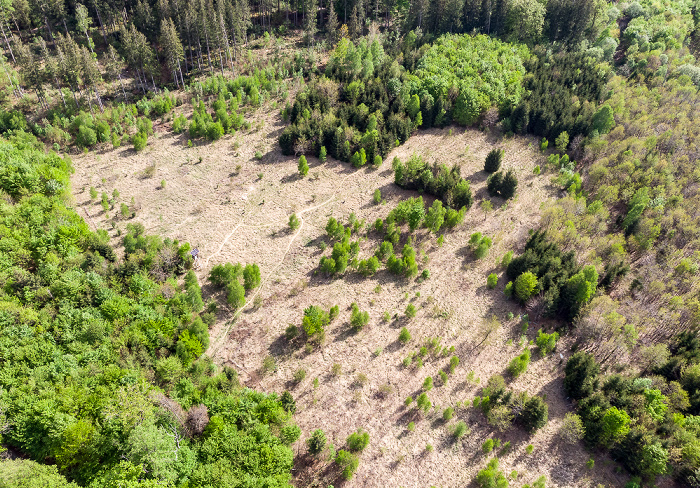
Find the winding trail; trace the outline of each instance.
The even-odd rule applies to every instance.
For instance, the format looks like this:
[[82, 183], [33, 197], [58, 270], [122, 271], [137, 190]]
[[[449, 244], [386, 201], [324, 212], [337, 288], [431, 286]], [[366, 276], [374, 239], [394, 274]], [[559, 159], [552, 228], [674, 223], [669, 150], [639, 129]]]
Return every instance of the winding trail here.
[[[329, 198], [323, 202], [314, 206], [305, 208], [296, 214], [300, 221], [299, 227], [295, 233], [290, 239], [288, 244], [277, 264], [265, 277], [253, 295], [247, 298], [245, 305], [237, 310], [233, 315], [226, 323], [222, 330], [211, 344], [207, 353], [210, 357], [215, 358], [236, 320], [244, 310], [249, 309], [254, 300], [258, 296], [273, 274], [277, 272], [284, 262], [290, 250], [292, 245], [301, 232], [305, 222], [303, 218], [304, 214], [318, 209], [332, 202], [336, 197], [345, 180], [351, 176], [355, 175], [358, 171], [353, 171], [340, 180], [335, 190]], [[273, 225], [270, 223], [256, 226], [243, 224], [246, 217], [244, 216], [241, 220], [227, 236], [222, 242], [217, 252], [208, 257], [205, 263], [205, 267], [208, 263], [210, 258], [221, 253], [226, 243], [236, 230], [242, 226], [249, 227], [263, 227]], [[244, 370], [246, 369], [234, 363], [240, 369]]]

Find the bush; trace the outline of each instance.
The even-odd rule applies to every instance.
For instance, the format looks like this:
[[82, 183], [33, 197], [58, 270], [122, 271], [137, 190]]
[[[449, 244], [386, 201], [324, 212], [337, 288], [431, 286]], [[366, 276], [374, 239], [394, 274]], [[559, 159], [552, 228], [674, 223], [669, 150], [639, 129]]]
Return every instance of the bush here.
[[459, 439], [465, 435], [468, 431], [468, 429], [464, 421], [459, 421], [454, 427], [452, 431], [452, 434], [455, 439]]
[[307, 374], [307, 371], [303, 368], [299, 368], [294, 372], [293, 377], [294, 382], [298, 384], [302, 382], [305, 378]]
[[297, 230], [301, 224], [301, 222], [299, 218], [294, 213], [290, 215], [288, 224], [290, 229], [293, 230]]
[[247, 264], [243, 270], [244, 286], [246, 291], [249, 291], [259, 286], [261, 282], [260, 270], [257, 264]]
[[330, 323], [330, 315], [318, 306], [313, 305], [308, 307], [304, 311], [304, 316], [302, 320], [302, 326], [308, 338], [319, 336], [323, 334], [327, 325]]
[[308, 448], [308, 452], [313, 455], [317, 455], [321, 453], [325, 447], [327, 442], [327, 439], [324, 431], [320, 429], [316, 429], [312, 434], [306, 441]]
[[450, 407], [448, 407], [443, 411], [443, 415], [442, 416], [444, 421], [448, 421], [452, 419], [454, 415], [454, 408]]
[[449, 370], [451, 374], [455, 372], [456, 368], [459, 364], [460, 362], [459, 357], [455, 356], [452, 356], [450, 360], [449, 366]]
[[489, 173], [495, 173], [500, 169], [501, 163], [504, 153], [503, 149], [492, 149], [487, 156], [485, 161], [484, 170]]
[[327, 159], [327, 151], [325, 146], [321, 146], [319, 153], [319, 160], [323, 163], [325, 163]]
[[220, 122], [212, 122], [207, 125], [206, 130], [206, 138], [212, 141], [215, 141], [221, 138], [225, 132], [223, 127]]
[[498, 278], [496, 274], [495, 273], [491, 273], [487, 278], [487, 286], [490, 290], [496, 287], [498, 282]]
[[376, 204], [380, 204], [382, 200], [381, 190], [380, 189], [376, 189], [374, 192], [373, 197], [373, 202]]
[[513, 170], [508, 170], [505, 174], [499, 171], [489, 176], [487, 180], [487, 189], [490, 195], [495, 196], [499, 196], [505, 200], [512, 198], [516, 193], [518, 182]]
[[359, 465], [359, 460], [357, 456], [349, 452], [343, 450], [339, 450], [336, 457], [336, 463], [343, 470], [341, 476], [346, 480], [350, 480], [356, 471]]
[[566, 153], [566, 150], [569, 144], [569, 135], [566, 131], [562, 131], [559, 135], [555, 140], [555, 145], [558, 151], [562, 154]]
[[411, 341], [411, 335], [407, 328], [403, 327], [400, 332], [399, 335], [399, 341], [404, 345]]
[[370, 439], [369, 434], [365, 431], [359, 429], [350, 435], [347, 439], [347, 444], [349, 449], [354, 452], [361, 452], [366, 448], [369, 443]]
[[585, 434], [585, 428], [581, 418], [579, 415], [570, 412], [565, 414], [562, 424], [559, 431], [559, 435], [567, 442], [571, 444], [575, 444], [584, 438]]
[[227, 303], [236, 310], [243, 307], [245, 303], [245, 289], [238, 280], [234, 280], [227, 284]]
[[93, 146], [97, 143], [97, 135], [95, 131], [91, 128], [85, 125], [81, 125], [78, 130], [78, 133], [76, 137], [76, 143], [81, 147], [85, 148]]
[[521, 374], [526, 371], [530, 361], [530, 354], [529, 350], [525, 350], [522, 354], [512, 359], [507, 368], [507, 370], [515, 379]]
[[134, 135], [132, 140], [134, 149], [137, 152], [142, 150], [146, 147], [147, 143], [147, 133], [139, 132]]
[[405, 313], [406, 317], [410, 318], [414, 318], [416, 315], [416, 307], [411, 303], [409, 303], [406, 308]]
[[536, 341], [538, 347], [541, 355], [543, 357], [550, 353], [555, 349], [557, 341], [559, 336], [557, 332], [554, 332], [550, 334], [545, 333], [540, 329], [537, 336]]
[[422, 388], [422, 389], [426, 391], [430, 391], [433, 387], [433, 378], [429, 376], [430, 377], [426, 377], [423, 383]]
[[494, 447], [494, 440], [490, 438], [489, 437], [482, 445], [482, 453], [487, 454], [493, 451]]
[[369, 315], [367, 311], [362, 312], [357, 304], [353, 302], [351, 305], [351, 317], [350, 321], [351, 327], [355, 330], [359, 330], [367, 324], [369, 320]]

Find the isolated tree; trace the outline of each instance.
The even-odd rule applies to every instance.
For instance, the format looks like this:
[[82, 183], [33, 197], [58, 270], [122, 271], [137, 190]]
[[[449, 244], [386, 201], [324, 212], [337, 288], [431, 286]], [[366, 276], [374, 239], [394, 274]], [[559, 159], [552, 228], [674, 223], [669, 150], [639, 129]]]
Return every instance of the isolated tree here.
[[312, 434], [306, 441], [308, 448], [308, 452], [313, 455], [317, 455], [321, 453], [325, 447], [327, 442], [326, 436], [323, 430], [317, 428]]
[[485, 161], [484, 170], [489, 173], [495, 173], [500, 169], [501, 163], [504, 153], [503, 149], [498, 149], [494, 148], [488, 154]]
[[302, 177], [307, 175], [309, 170], [309, 166], [306, 159], [304, 155], [303, 155], [299, 157], [298, 166], [298, 171], [299, 173]]

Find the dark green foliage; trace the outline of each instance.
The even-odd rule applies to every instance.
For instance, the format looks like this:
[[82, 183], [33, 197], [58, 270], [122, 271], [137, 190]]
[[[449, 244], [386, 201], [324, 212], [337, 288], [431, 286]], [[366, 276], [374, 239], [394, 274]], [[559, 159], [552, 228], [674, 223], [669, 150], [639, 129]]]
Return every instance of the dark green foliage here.
[[317, 455], [321, 453], [325, 447], [327, 442], [326, 436], [323, 430], [317, 428], [312, 434], [306, 441], [308, 448], [308, 452], [313, 455]]
[[[510, 129], [517, 133], [532, 133], [552, 140], [565, 130], [573, 138], [578, 135], [587, 136], [591, 130], [595, 109], [594, 103], [601, 100], [609, 74], [606, 70], [601, 77], [601, 72], [596, 66], [596, 60], [584, 53], [579, 53], [563, 51], [555, 54], [547, 54], [540, 52], [525, 62], [529, 74], [525, 79], [526, 94], [510, 115], [509, 124]], [[574, 104], [570, 102], [575, 95], [580, 103]]]
[[[558, 315], [570, 321], [591, 296], [598, 281], [591, 269], [584, 273], [578, 266], [573, 252], [563, 253], [556, 244], [548, 241], [545, 232], [535, 231], [527, 241], [523, 254], [511, 260], [507, 267], [506, 272], [510, 278], [516, 280], [522, 273], [531, 272], [538, 279], [538, 288], [543, 294], [545, 310], [552, 315]], [[570, 282], [570, 278], [583, 272], [583, 274]]]
[[487, 156], [485, 161], [484, 170], [489, 173], [494, 173], [498, 171], [501, 167], [501, 163], [504, 153], [503, 149], [492, 149]]
[[396, 184], [406, 189], [421, 190], [437, 197], [448, 207], [455, 209], [470, 208], [473, 202], [473, 198], [468, 180], [463, 179], [460, 174], [460, 169], [457, 164], [450, 169], [444, 164], [431, 167], [420, 156], [414, 155], [406, 163], [398, 162], [394, 169]]
[[548, 406], [540, 396], [534, 396], [527, 399], [524, 404], [522, 411], [518, 417], [518, 421], [524, 428], [530, 432], [534, 432], [545, 425], [548, 419]]
[[568, 359], [565, 370], [564, 386], [569, 397], [578, 400], [589, 396], [597, 389], [598, 383], [599, 366], [591, 355], [581, 352], [577, 352]]
[[492, 196], [499, 196], [505, 200], [512, 198], [516, 193], [518, 182], [513, 170], [509, 170], [504, 173], [500, 172], [494, 173], [487, 179], [487, 189]]

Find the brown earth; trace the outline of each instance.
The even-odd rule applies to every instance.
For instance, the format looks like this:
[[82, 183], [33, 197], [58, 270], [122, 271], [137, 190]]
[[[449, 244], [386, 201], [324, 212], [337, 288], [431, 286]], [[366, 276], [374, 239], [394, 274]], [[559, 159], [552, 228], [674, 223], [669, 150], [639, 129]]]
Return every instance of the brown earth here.
[[[203, 263], [197, 273], [203, 286], [211, 266], [226, 262], [259, 263], [263, 284], [248, 296], [246, 306], [235, 315], [217, 293], [221, 307], [208, 352], [219, 363], [235, 366], [244, 385], [268, 391], [291, 390], [299, 405], [295, 417], [304, 434], [296, 447], [295, 483], [299, 486], [474, 486], [473, 479], [490, 457], [481, 453], [481, 443], [490, 436], [512, 442], [510, 453], [499, 456], [503, 472], [517, 471], [516, 487], [545, 475], [549, 487], [622, 486], [627, 478], [616, 474], [611, 460], [596, 455], [596, 470], [585, 468], [590, 455], [582, 445], [565, 445], [556, 434], [564, 416], [572, 408], [562, 392], [563, 367], [569, 348], [564, 339], [553, 356], [541, 359], [532, 345], [532, 362], [527, 372], [509, 385], [517, 391], [547, 395], [550, 422], [533, 436], [514, 426], [505, 433], [496, 433], [474, 407], [456, 408], [455, 418], [444, 424], [441, 410], [462, 402], [468, 405], [491, 374], [504, 374], [508, 361], [521, 352], [519, 315], [525, 311], [502, 295], [506, 280], [498, 263], [505, 252], [522, 248], [530, 229], [539, 223], [541, 205], [558, 197], [558, 189], [550, 184], [551, 175], [533, 175], [534, 166], [545, 163], [534, 139], [509, 138], [459, 128], [422, 130], [401, 147], [394, 149], [380, 169], [358, 169], [330, 159], [324, 165], [310, 156], [308, 177], [298, 177], [296, 158], [282, 156], [276, 142], [283, 125], [275, 109], [267, 108], [257, 117], [252, 130], [188, 148], [186, 136], [175, 136], [166, 125], [155, 126], [157, 135], [139, 155], [128, 147], [75, 156], [74, 192], [79, 213], [93, 226], [109, 229], [116, 242], [127, 221], [114, 218], [118, 205], [105, 215], [98, 202], [90, 202], [89, 188], [120, 193], [119, 202], [134, 203], [137, 220], [151, 233], [189, 242], [200, 249]], [[400, 190], [394, 183], [390, 162], [395, 155], [405, 161], [414, 151], [433, 161], [460, 165], [463, 177], [470, 179], [476, 200], [461, 226], [445, 233], [443, 246], [423, 228], [413, 235], [420, 252], [419, 268], [431, 271], [427, 281], [400, 279], [382, 270], [369, 279], [351, 271], [336, 280], [316, 274], [327, 220], [331, 215], [346, 222], [351, 213], [368, 223], [362, 235], [360, 258], [370, 257], [381, 240], [370, 228], [375, 219], [385, 217], [398, 201], [418, 193]], [[323, 428], [339, 449], [348, 434], [361, 427], [372, 436], [354, 479], [342, 484], [332, 466], [306, 457], [303, 441], [315, 428]], [[446, 367], [450, 357], [426, 359], [423, 369], [404, 368], [401, 361], [430, 337], [440, 337], [444, 346], [454, 346], [461, 363], [446, 386], [436, 386], [428, 394], [435, 407], [424, 417], [404, 407], [404, 398], [418, 395], [424, 379]], [[300, 325], [304, 308], [314, 304], [329, 308], [337, 303], [342, 313], [328, 328], [325, 344], [311, 352], [287, 344], [282, 335], [289, 324]], [[518, 196], [508, 203], [492, 198], [494, 209], [485, 215], [479, 204], [487, 198], [483, 160], [491, 147], [505, 148], [504, 167], [515, 169], [519, 180]], [[486, 258], [475, 260], [466, 243], [475, 230], [493, 238], [494, 245]], [[356, 335], [349, 331], [349, 307], [353, 301], [370, 314], [369, 324]], [[454, 443], [449, 430], [460, 419], [468, 424], [470, 433]], [[485, 319], [495, 315], [502, 325], [486, 338]], [[413, 340], [404, 347], [396, 340], [403, 325], [410, 330]], [[302, 220], [301, 228], [291, 233], [287, 222], [293, 211]], [[265, 356], [275, 358], [276, 370], [266, 375], [261, 367]], [[500, 281], [494, 291], [485, 287], [488, 273], [497, 273]], [[415, 319], [404, 317], [408, 302], [419, 308]], [[374, 205], [371, 195], [379, 187], [386, 204]], [[307, 377], [295, 386], [293, 373], [303, 367]], [[549, 324], [532, 323], [526, 339], [533, 339], [538, 328]], [[471, 370], [482, 384], [466, 381]], [[145, 170], [155, 164], [155, 175], [147, 178]], [[335, 363], [340, 365], [341, 375], [330, 373]], [[414, 419], [416, 430], [408, 433], [407, 424]], [[529, 456], [525, 451], [529, 443], [535, 448]], [[427, 454], [427, 443], [435, 449]]]

